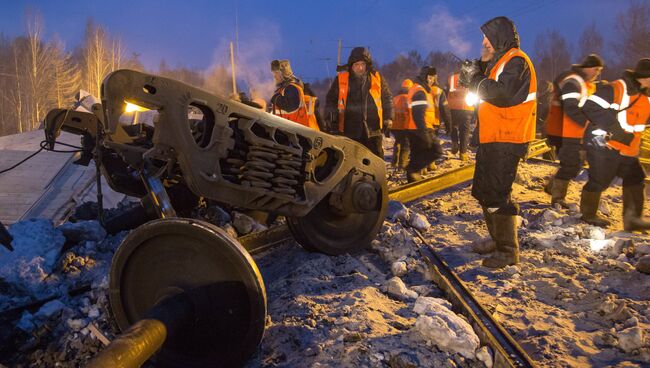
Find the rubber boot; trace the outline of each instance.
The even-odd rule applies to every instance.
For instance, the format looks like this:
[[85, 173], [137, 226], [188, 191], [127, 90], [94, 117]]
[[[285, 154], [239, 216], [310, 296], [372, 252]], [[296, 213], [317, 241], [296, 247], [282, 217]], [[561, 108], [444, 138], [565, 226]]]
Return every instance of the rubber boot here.
[[457, 142], [453, 141], [452, 140], [451, 149], [451, 153], [454, 154], [458, 153], [459, 149], [459, 146]]
[[516, 215], [509, 215], [493, 214], [496, 246], [496, 251], [489, 257], [483, 260], [482, 265], [491, 268], [502, 268], [509, 265], [516, 265], [519, 261], [519, 247], [517, 235]]
[[496, 249], [496, 243], [494, 240], [496, 236], [494, 229], [494, 221], [493, 214], [489, 213], [484, 206], [483, 211], [486, 223], [489, 233], [490, 237], [485, 239], [480, 240], [476, 242], [472, 245], [472, 252], [479, 254], [488, 254], [494, 252]]
[[422, 180], [422, 175], [420, 171], [412, 171], [408, 169], [407, 170], [406, 174], [407, 180], [407, 182], [410, 183]]
[[598, 216], [597, 213], [599, 207], [601, 192], [591, 192], [583, 190], [581, 196], [580, 206], [580, 210], [582, 214], [581, 220], [595, 226], [603, 227], [607, 227], [611, 225], [610, 221]]
[[400, 161], [399, 168], [404, 169], [408, 166], [410, 159], [410, 147], [402, 145], [400, 152], [399, 163]]
[[544, 186], [544, 192], [550, 195], [552, 195], [552, 190], [554, 179], [554, 177], [549, 177], [551, 178], [548, 178]]
[[551, 194], [552, 198], [551, 201], [551, 205], [559, 204], [563, 208], [567, 208], [569, 207], [565, 199], [568, 189], [569, 181], [561, 179], [554, 178], [552, 181], [553, 184], [551, 188]]
[[645, 198], [644, 191], [645, 189], [643, 184], [637, 184], [639, 185], [627, 186], [623, 186], [623, 222], [625, 231], [646, 230], [650, 229], [650, 221], [643, 220], [643, 213]]
[[401, 155], [402, 145], [396, 142], [398, 141], [396, 139], [395, 142], [393, 146], [393, 153], [392, 157], [391, 164], [394, 168], [400, 168], [402, 162], [401, 161]]

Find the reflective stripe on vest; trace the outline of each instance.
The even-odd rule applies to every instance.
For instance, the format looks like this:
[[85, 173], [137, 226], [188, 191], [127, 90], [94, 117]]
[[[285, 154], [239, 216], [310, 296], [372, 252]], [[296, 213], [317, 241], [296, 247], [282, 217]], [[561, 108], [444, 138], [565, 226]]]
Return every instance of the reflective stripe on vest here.
[[[563, 79], [558, 83], [559, 89], [553, 93], [553, 97], [549, 114], [545, 127], [546, 134], [552, 136], [568, 138], [575, 138], [580, 139], [583, 137], [586, 126], [583, 126], [577, 123], [566, 114], [563, 109], [563, 102], [569, 99], [577, 99], [579, 108], [583, 107], [588, 98], [595, 90], [595, 84], [585, 81], [579, 74], [570, 74]], [[560, 95], [561, 89], [571, 80], [576, 81], [580, 87], [580, 92], [573, 92]]]
[[[338, 110], [338, 131], [342, 133], [344, 132], [345, 124], [344, 118], [349, 88], [349, 71], [343, 71], [338, 73], [338, 84], [339, 90], [337, 106]], [[370, 88], [369, 92], [377, 108], [380, 130], [383, 126], [383, 114], [381, 98], [381, 78], [378, 72], [370, 72]]]
[[524, 143], [532, 141], [535, 137], [536, 111], [537, 107], [536, 100], [537, 83], [536, 78], [536, 73], [532, 63], [527, 55], [519, 49], [513, 48], [504, 54], [490, 71], [487, 77], [497, 81], [506, 64], [514, 57], [520, 57], [524, 59], [530, 70], [530, 83], [527, 98], [521, 103], [517, 105], [509, 107], [498, 107], [482, 100], [479, 105], [479, 143], [505, 142], [510, 143]]
[[459, 110], [474, 111], [474, 106], [466, 104], [466, 97], [468, 90], [466, 87], [461, 86], [458, 84], [459, 74], [457, 73], [450, 76], [449, 81], [449, 93], [447, 98], [449, 106], [451, 110]]
[[408, 94], [400, 94], [395, 96], [393, 100], [394, 108], [394, 115], [393, 124], [390, 130], [403, 130], [407, 129], [409, 121], [410, 116], [410, 112], [408, 102]]
[[[417, 130], [417, 125], [413, 118], [412, 108], [415, 106], [420, 106], [425, 105], [426, 107], [424, 118], [425, 128], [434, 128], [439, 124], [437, 104], [434, 98], [435, 94], [439, 97], [440, 88], [434, 86], [431, 89], [432, 93], [428, 93], [419, 83], [415, 83], [409, 90], [408, 94], [409, 120], [406, 129], [413, 130]], [[413, 101], [413, 96], [420, 91], [424, 93], [426, 100]]]
[[295, 87], [299, 93], [299, 105], [294, 111], [286, 111], [281, 109], [275, 104], [273, 104], [272, 109], [273, 114], [302, 125], [319, 131], [319, 129], [315, 115], [315, 110], [314, 106], [316, 101], [316, 97], [305, 95], [302, 87], [298, 84], [294, 83], [290, 83], [275, 92], [284, 95], [286, 87], [290, 85]]
[[[650, 115], [650, 97], [638, 94], [631, 96], [627, 94], [627, 86], [624, 80], [617, 80], [611, 83], [614, 91], [614, 97], [613, 101], [610, 105], [603, 99], [597, 96], [590, 96], [590, 100], [595, 102], [605, 109], [609, 108], [615, 110], [617, 119], [622, 129], [634, 135], [632, 140], [628, 145], [611, 139], [608, 143], [609, 146], [619, 151], [621, 155], [635, 157], [639, 155], [642, 134], [645, 129], [648, 118]], [[591, 97], [598, 97], [592, 99]]]

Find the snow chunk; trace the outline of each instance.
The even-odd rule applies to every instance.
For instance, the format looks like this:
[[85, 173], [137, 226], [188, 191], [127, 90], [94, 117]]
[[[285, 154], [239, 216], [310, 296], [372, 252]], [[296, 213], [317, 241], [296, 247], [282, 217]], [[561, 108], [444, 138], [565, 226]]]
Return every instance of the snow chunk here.
[[492, 368], [494, 362], [493, 361], [493, 357], [491, 352], [488, 346], [483, 346], [476, 351], [476, 357], [478, 360], [483, 362], [487, 368]]
[[479, 339], [467, 321], [457, 315], [444, 305], [434, 298], [426, 297], [421, 297], [416, 300], [414, 311], [420, 315], [416, 321], [414, 329], [426, 342], [437, 346], [442, 350], [460, 354], [468, 358], [474, 359], [476, 356], [476, 351], [479, 347], [480, 343]]
[[650, 274], [650, 254], [648, 254], [641, 257], [640, 257], [637, 263], [636, 268], [638, 271], [646, 274]]
[[390, 295], [401, 300], [417, 299], [418, 295], [415, 291], [409, 290], [404, 283], [399, 277], [393, 277], [387, 282], [386, 287], [386, 292]]
[[35, 315], [35, 317], [44, 319], [48, 319], [54, 315], [58, 313], [66, 307], [64, 303], [57, 299], [49, 302], [43, 305], [38, 311]]
[[402, 261], [396, 261], [398, 262], [394, 262], [391, 266], [391, 271], [394, 276], [400, 277], [406, 274], [407, 272], [407, 267], [406, 262]]
[[629, 353], [644, 346], [644, 332], [642, 328], [635, 326], [617, 332], [619, 343], [619, 347], [624, 351]]
[[419, 213], [411, 213], [411, 215], [409, 218], [409, 224], [415, 228], [421, 231], [422, 231], [426, 230], [431, 227], [430, 223], [429, 222], [425, 216]]
[[68, 242], [75, 243], [79, 243], [83, 241], [88, 241], [101, 242], [106, 236], [106, 232], [98, 221], [93, 220], [91, 221], [83, 221], [72, 223], [70, 222], [61, 225], [56, 229], [61, 230]]
[[399, 220], [406, 220], [409, 216], [409, 211], [407, 207], [403, 203], [398, 201], [390, 200], [388, 204], [387, 214], [386, 217], [392, 221], [395, 222]]

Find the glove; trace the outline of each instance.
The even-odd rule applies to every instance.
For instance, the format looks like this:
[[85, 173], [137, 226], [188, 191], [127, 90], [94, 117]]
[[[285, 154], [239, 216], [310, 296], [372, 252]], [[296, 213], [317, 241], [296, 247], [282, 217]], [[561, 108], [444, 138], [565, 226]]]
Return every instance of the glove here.
[[607, 141], [608, 143], [608, 133], [605, 131], [601, 129], [596, 129], [591, 132], [591, 137], [590, 141], [593, 146], [600, 148], [608, 148]]
[[466, 60], [462, 63], [459, 76], [458, 83], [462, 86], [469, 87], [470, 84], [473, 78], [481, 73], [480, 62], [479, 60]]

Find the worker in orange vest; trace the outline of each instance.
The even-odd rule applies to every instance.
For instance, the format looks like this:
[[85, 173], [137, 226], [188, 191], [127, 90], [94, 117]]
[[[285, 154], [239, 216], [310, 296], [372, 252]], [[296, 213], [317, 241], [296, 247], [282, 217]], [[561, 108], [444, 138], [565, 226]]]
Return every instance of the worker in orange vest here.
[[362, 144], [379, 157], [383, 158], [383, 130], [391, 127], [393, 115], [393, 103], [391, 93], [386, 82], [375, 69], [368, 49], [361, 47], [355, 47], [351, 52], [346, 65], [339, 68], [339, 73], [332, 83], [326, 97], [325, 113], [331, 129], [334, 133], [346, 136]]
[[448, 88], [448, 95], [447, 99], [451, 113], [451, 154], [459, 154], [459, 158], [463, 161], [467, 161], [469, 157], [467, 152], [471, 127], [474, 117], [474, 111], [475, 109], [473, 104], [468, 104], [467, 97], [468, 89], [464, 86], [462, 86], [458, 83], [459, 73], [456, 73], [449, 77]]
[[409, 105], [409, 121], [407, 125], [408, 138], [411, 150], [410, 161], [406, 168], [407, 181], [412, 182], [420, 180], [422, 171], [435, 165], [434, 161], [443, 155], [442, 146], [434, 130], [440, 125], [441, 105], [446, 106], [447, 102], [441, 89], [436, 86], [437, 78], [436, 68], [431, 66], [425, 66], [420, 69], [420, 74], [413, 81], [413, 85], [410, 89], [407, 96]]
[[477, 244], [474, 251], [493, 254], [482, 261], [482, 265], [492, 268], [502, 268], [519, 262], [519, 244], [517, 234], [517, 217], [520, 208], [511, 198], [512, 187], [520, 160], [526, 155], [529, 142], [535, 138], [536, 104], [537, 81], [534, 67], [528, 56], [519, 47], [519, 36], [512, 21], [505, 17], [495, 17], [480, 27], [484, 35], [481, 59], [464, 63], [461, 68], [460, 83], [466, 86], [480, 98], [478, 109], [479, 144], [476, 156], [475, 172], [472, 187], [472, 194], [481, 204], [492, 240]]
[[271, 70], [276, 83], [276, 89], [274, 94], [271, 99], [272, 109], [273, 114], [310, 128], [320, 130], [318, 124], [316, 113], [316, 107], [317, 97], [306, 94], [303, 83], [293, 74], [289, 60], [273, 60], [271, 64]]
[[603, 60], [597, 54], [592, 54], [585, 57], [581, 64], [574, 64], [571, 69], [560, 74], [554, 82], [555, 88], [550, 110], [545, 129], [550, 142], [554, 142], [559, 149], [558, 157], [560, 161], [560, 167], [556, 173], [549, 181], [546, 190], [551, 196], [551, 204], [569, 208], [565, 199], [570, 181], [578, 175], [582, 167], [584, 159], [582, 139], [588, 120], [582, 109], [587, 99], [596, 89], [596, 80], [604, 66]]
[[589, 165], [589, 180], [582, 189], [580, 207], [583, 221], [593, 225], [605, 227], [611, 225], [608, 220], [597, 215], [601, 194], [611, 183], [616, 176], [622, 177], [623, 205], [623, 224], [626, 231], [650, 229], [650, 222], [643, 220], [643, 211], [645, 202], [644, 189], [645, 174], [640, 164], [638, 157], [640, 151], [641, 135], [646, 128], [650, 114], [650, 57], [639, 60], [634, 70], [626, 70], [621, 79], [605, 84], [599, 84], [596, 90], [586, 101], [583, 110], [590, 122], [585, 130], [583, 137]]
[[395, 168], [405, 169], [409, 162], [410, 148], [408, 137], [407, 128], [409, 122], [410, 114], [408, 99], [408, 91], [413, 86], [413, 82], [409, 79], [406, 79], [402, 82], [400, 91], [393, 99], [394, 117], [392, 127], [390, 128], [395, 140], [393, 148], [393, 156], [392, 163]]

